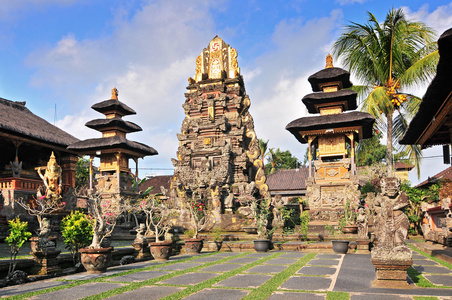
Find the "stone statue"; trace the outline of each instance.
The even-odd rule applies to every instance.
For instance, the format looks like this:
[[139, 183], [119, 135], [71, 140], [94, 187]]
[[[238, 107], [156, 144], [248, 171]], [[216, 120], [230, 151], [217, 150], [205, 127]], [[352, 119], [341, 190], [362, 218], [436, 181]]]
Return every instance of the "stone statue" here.
[[12, 172], [13, 177], [20, 177], [22, 169], [22, 162], [18, 162], [16, 159], [14, 162], [10, 162], [10, 165]]
[[134, 243], [138, 244], [139, 243], [145, 243], [147, 242], [145, 236], [144, 238], [145, 231], [146, 233], [146, 228], [144, 223], [140, 223], [139, 227], [136, 230], [137, 234], [136, 235], [136, 239], [135, 237]]
[[42, 166], [37, 169], [39, 175], [43, 181], [46, 188], [45, 197], [48, 198], [59, 198], [61, 194], [62, 190], [62, 183], [61, 178], [62, 172], [61, 167], [57, 164], [53, 151], [45, 169], [45, 173], [42, 175]]
[[273, 217], [272, 226], [275, 227], [282, 227], [284, 226], [284, 222], [281, 211], [280, 209], [284, 206], [284, 202], [282, 199], [281, 195], [277, 195], [272, 199], [272, 203], [273, 209], [272, 208]]
[[225, 199], [224, 202], [225, 209], [232, 209], [233, 205], [234, 194], [231, 191]]
[[403, 192], [400, 192], [400, 180], [395, 177], [385, 177], [380, 180], [381, 193], [376, 196], [374, 205], [378, 209], [376, 221], [377, 227], [376, 233], [377, 245], [371, 250], [371, 261], [376, 269], [376, 281], [373, 282], [374, 286], [381, 287], [406, 287], [408, 284], [406, 280], [407, 276], [406, 271], [412, 264], [412, 251], [405, 243], [409, 226], [409, 221], [402, 209], [409, 204], [407, 195]]
[[50, 222], [47, 218], [43, 218], [42, 221], [41, 227], [39, 230], [38, 238], [39, 236], [38, 245], [39, 249], [42, 249], [51, 248], [55, 247], [55, 243], [49, 240], [49, 238], [51, 231]]
[[409, 222], [408, 218], [401, 209], [408, 205], [408, 198], [405, 192], [399, 192], [400, 184], [399, 178], [391, 177], [381, 178], [381, 188], [382, 192], [375, 198], [375, 205], [380, 208], [380, 212], [377, 217], [379, 225], [376, 234], [379, 246], [390, 247], [392, 248], [405, 245], [405, 240], [406, 240], [409, 227]]
[[368, 239], [368, 217], [366, 211], [364, 207], [360, 207], [358, 210], [357, 222], [358, 226], [358, 238], [361, 239]]

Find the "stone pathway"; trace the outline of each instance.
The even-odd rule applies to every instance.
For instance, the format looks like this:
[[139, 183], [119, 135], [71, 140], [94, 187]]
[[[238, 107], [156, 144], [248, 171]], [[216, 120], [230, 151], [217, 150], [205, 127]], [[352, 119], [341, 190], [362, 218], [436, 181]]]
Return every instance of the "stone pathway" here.
[[274, 251], [267, 253], [242, 253], [230, 252], [210, 253], [201, 255], [172, 257], [168, 262], [158, 262], [152, 261], [109, 268], [106, 273], [93, 275], [82, 273], [63, 277], [0, 289], [0, 297], [8, 298], [13, 296], [17, 299], [81, 299], [85, 298], [106, 299], [161, 299], [171, 295], [173, 299], [241, 299], [248, 296], [258, 299], [327, 299], [328, 295], [338, 292], [347, 292], [352, 300], [413, 299], [417, 296], [430, 296], [440, 300], [452, 298], [452, 270], [417, 253], [413, 257], [413, 268], [429, 281], [437, 287], [429, 288], [416, 287], [412, 280], [410, 289], [396, 289], [373, 288], [371, 283], [375, 276], [374, 268], [370, 262], [370, 255], [350, 254], [342, 255], [323, 253], [322, 254], [282, 251]]

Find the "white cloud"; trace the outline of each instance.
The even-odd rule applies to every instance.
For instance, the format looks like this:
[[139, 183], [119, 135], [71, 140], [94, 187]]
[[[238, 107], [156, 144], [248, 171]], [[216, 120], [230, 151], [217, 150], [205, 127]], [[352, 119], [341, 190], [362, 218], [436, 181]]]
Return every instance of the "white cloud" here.
[[450, 3], [442, 6], [438, 6], [433, 12], [429, 12], [429, 5], [427, 4], [423, 5], [418, 11], [413, 11], [408, 7], [403, 7], [404, 11], [407, 15], [410, 20], [422, 21], [431, 28], [435, 29], [439, 37], [443, 32], [452, 27], [452, 1]]

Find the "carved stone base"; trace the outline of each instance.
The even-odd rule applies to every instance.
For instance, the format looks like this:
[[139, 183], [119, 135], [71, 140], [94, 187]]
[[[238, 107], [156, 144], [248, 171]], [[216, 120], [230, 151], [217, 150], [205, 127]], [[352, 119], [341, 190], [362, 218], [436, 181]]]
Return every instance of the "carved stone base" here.
[[406, 246], [400, 246], [393, 249], [381, 247], [377, 247], [372, 250], [371, 263], [376, 267], [376, 278], [372, 284], [376, 287], [405, 288], [409, 286], [407, 282], [407, 274], [406, 270], [412, 265], [412, 254], [411, 249]]
[[58, 265], [58, 260], [57, 258], [61, 251], [57, 250], [54, 248], [47, 249], [42, 249], [39, 251], [30, 252], [35, 262], [35, 266], [33, 269], [33, 273], [37, 273], [39, 275], [44, 275], [57, 273], [61, 271], [61, 269]]
[[368, 239], [364, 239], [366, 240], [358, 240], [356, 241], [357, 245], [357, 249], [355, 253], [358, 254], [370, 254], [369, 246], [370, 240]]
[[147, 241], [143, 243], [133, 243], [132, 245], [134, 249], [134, 254], [133, 254], [136, 259], [142, 259], [151, 258], [150, 250], [149, 249], [148, 243]]

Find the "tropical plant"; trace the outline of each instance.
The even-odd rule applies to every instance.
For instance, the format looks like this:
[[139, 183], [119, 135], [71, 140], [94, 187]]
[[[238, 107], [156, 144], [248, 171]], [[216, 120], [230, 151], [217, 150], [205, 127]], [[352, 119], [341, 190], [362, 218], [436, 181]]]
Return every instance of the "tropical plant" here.
[[358, 145], [357, 150], [357, 160], [356, 162], [357, 166], [369, 166], [374, 164], [383, 162], [386, 158], [386, 146], [381, 144], [380, 139], [382, 138], [382, 134], [379, 130], [374, 130], [372, 138], [366, 139], [361, 140]]
[[[362, 110], [372, 114], [377, 120], [376, 126], [379, 130], [386, 129], [387, 137], [386, 163], [391, 171], [392, 167], [392, 161], [393, 141], [395, 145], [405, 131], [409, 120], [417, 111], [421, 99], [406, 92], [406, 89], [426, 81], [434, 75], [439, 56], [437, 50], [436, 40], [434, 31], [423, 23], [407, 20], [402, 9], [393, 9], [387, 13], [384, 23], [380, 23], [372, 13], [368, 12], [368, 22], [364, 25], [353, 22], [346, 26], [344, 31], [333, 46], [333, 51], [359, 80], [363, 85], [353, 87], [363, 101]], [[407, 156], [416, 166], [419, 174], [419, 165], [422, 153], [419, 147], [411, 145], [403, 147]]]
[[304, 240], [308, 240], [308, 236], [307, 233], [308, 231], [310, 218], [309, 213], [308, 211], [303, 211], [301, 215], [300, 216], [300, 229], [302, 237]]
[[260, 158], [263, 164], [265, 164], [265, 160], [267, 155], [268, 155], [268, 146], [269, 140], [265, 141], [261, 139], [259, 139], [258, 142], [259, 142]]
[[8, 221], [9, 229], [10, 234], [5, 240], [7, 244], [11, 247], [10, 249], [11, 257], [9, 267], [8, 274], [14, 272], [17, 263], [16, 258], [18, 253], [20, 249], [26, 241], [30, 238], [32, 234], [28, 230], [28, 222], [24, 222], [20, 221], [19, 216], [14, 219]]
[[213, 233], [214, 241], [223, 241], [223, 229], [222, 231], [221, 227], [215, 227], [212, 232]]
[[89, 179], [89, 173], [90, 163], [89, 159], [82, 157], [80, 157], [76, 163], [75, 168], [76, 183], [76, 187], [79, 188], [84, 186], [88, 183]]
[[254, 218], [257, 228], [258, 237], [261, 239], [271, 239], [272, 235], [276, 229], [276, 227], [269, 229], [268, 226], [268, 222], [271, 212], [272, 212], [270, 203], [272, 199], [267, 199], [255, 199], [251, 202], [251, 206], [252, 214]]
[[277, 149], [271, 148], [269, 151], [269, 164], [265, 165], [265, 169], [268, 174], [271, 174], [280, 169], [292, 169], [296, 168], [301, 165], [298, 159], [294, 156], [293, 156], [289, 150], [283, 151], [278, 148]]
[[116, 224], [116, 221], [118, 217], [124, 210], [122, 203], [125, 202], [116, 194], [109, 194], [109, 198], [105, 197], [106, 193], [102, 189], [94, 190], [78, 191], [76, 196], [85, 198], [87, 202], [88, 218], [90, 218], [93, 231], [92, 243], [87, 247], [93, 249], [101, 249], [101, 244], [105, 237], [111, 236], [111, 234]]
[[423, 202], [430, 200], [434, 201], [439, 199], [439, 195], [441, 187], [441, 182], [431, 185], [428, 189], [424, 189], [413, 187], [411, 187], [409, 181], [401, 184], [401, 190], [405, 192], [408, 196], [409, 204], [405, 209], [405, 213], [408, 217], [409, 221], [414, 225], [414, 233], [420, 233], [421, 231], [422, 213], [421, 206]]
[[93, 230], [92, 223], [88, 216], [83, 213], [79, 211], [74, 211], [63, 219], [60, 226], [61, 230], [62, 237], [67, 249], [72, 253], [73, 261], [75, 266], [79, 261], [78, 250], [87, 246], [91, 243], [93, 234]]
[[190, 220], [192, 228], [189, 232], [193, 239], [198, 239], [199, 230], [200, 232], [204, 227], [206, 219], [207, 211], [207, 206], [204, 202], [190, 198], [187, 201], [187, 206], [189, 210], [190, 214]]

